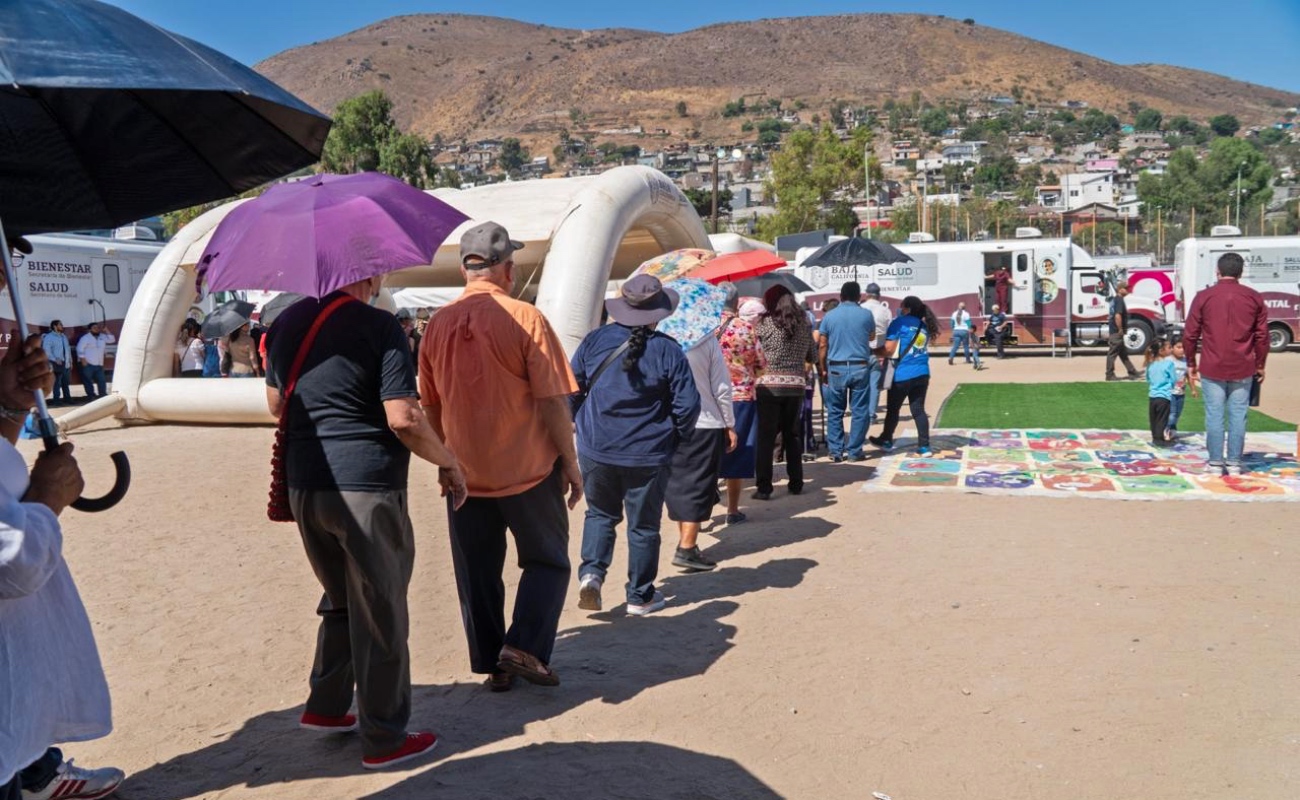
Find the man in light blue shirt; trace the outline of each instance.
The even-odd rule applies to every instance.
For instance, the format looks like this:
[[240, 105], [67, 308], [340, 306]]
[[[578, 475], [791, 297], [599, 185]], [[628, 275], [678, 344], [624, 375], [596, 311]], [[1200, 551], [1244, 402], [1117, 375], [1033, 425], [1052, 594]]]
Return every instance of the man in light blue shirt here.
[[[846, 282], [841, 289], [841, 304], [823, 318], [820, 328], [818, 360], [820, 376], [825, 389], [826, 436], [831, 460], [836, 463], [845, 460], [860, 461], [864, 459], [863, 449], [872, 415], [871, 400], [871, 380], [876, 362], [871, 346], [876, 330], [876, 322], [872, 312], [860, 306], [861, 288], [857, 282]], [[843, 419], [847, 405], [851, 411], [851, 426], [846, 444]]]
[[42, 336], [42, 347], [54, 373], [55, 381], [50, 404], [55, 405], [72, 402], [70, 390], [71, 348], [63, 329], [61, 321], [56, 319], [50, 323], [49, 331]]
[[952, 326], [952, 339], [947, 364], [952, 365], [959, 348], [963, 350], [966, 363], [971, 363], [972, 357], [970, 338], [970, 327], [971, 319], [964, 302], [960, 302], [957, 311], [952, 314], [950, 318]]

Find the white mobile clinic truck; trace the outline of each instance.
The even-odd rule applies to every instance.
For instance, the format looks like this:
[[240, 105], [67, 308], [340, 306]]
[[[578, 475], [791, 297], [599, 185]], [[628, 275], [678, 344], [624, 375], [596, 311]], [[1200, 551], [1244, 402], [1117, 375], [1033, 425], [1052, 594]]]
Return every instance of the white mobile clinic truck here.
[[1242, 237], [1239, 229], [1232, 226], [1215, 226], [1210, 237], [1189, 238], [1179, 242], [1175, 250], [1175, 294], [1180, 319], [1185, 319], [1197, 292], [1216, 283], [1216, 263], [1224, 253], [1235, 252], [1242, 256], [1245, 262], [1241, 283], [1262, 293], [1268, 310], [1270, 346], [1275, 351], [1284, 349], [1300, 335], [1300, 236]]
[[[946, 339], [951, 334], [948, 318], [962, 301], [982, 332], [996, 298], [994, 273], [1004, 266], [1011, 274], [1008, 302], [1014, 341], [1021, 343], [1073, 343], [1082, 345], [1104, 343], [1107, 337], [1107, 314], [1115, 279], [1113, 272], [1097, 267], [1088, 253], [1069, 239], [1044, 239], [1036, 228], [1017, 229], [1017, 239], [940, 243], [914, 233], [909, 243], [897, 246], [914, 260], [910, 262], [869, 266], [795, 267], [795, 274], [814, 289], [806, 298], [815, 311], [826, 299], [837, 298], [841, 284], [855, 279], [863, 286], [877, 282], [884, 298], [894, 309], [906, 295], [916, 295], [933, 309]], [[1145, 351], [1165, 317], [1157, 300], [1131, 296], [1128, 301], [1130, 319], [1125, 341], [1131, 354]], [[808, 255], [801, 250], [797, 262]]]
[[[158, 241], [65, 234], [28, 235], [32, 254], [13, 253], [17, 286], [7, 289], [21, 291], [31, 333], [44, 332], [52, 320], [60, 320], [73, 347], [92, 322], [99, 322], [116, 337], [120, 335], [121, 327], [135, 290], [164, 244]], [[6, 350], [16, 331], [11, 305], [7, 298], [0, 298], [0, 350]]]

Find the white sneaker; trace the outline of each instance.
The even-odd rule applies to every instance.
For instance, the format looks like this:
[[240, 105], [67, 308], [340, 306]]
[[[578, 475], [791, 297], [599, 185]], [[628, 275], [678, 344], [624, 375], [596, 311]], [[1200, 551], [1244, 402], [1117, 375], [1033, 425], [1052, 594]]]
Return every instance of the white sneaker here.
[[644, 616], [663, 609], [666, 605], [666, 600], [662, 592], [656, 590], [653, 595], [652, 599], [648, 602], [642, 603], [628, 603], [627, 608], [628, 615], [635, 616]]
[[602, 609], [601, 589], [603, 584], [601, 579], [593, 575], [586, 575], [580, 581], [578, 607], [583, 610], [598, 611]]
[[1242, 475], [1242, 468], [1238, 465], [1229, 464], [1226, 468], [1226, 474], [1229, 476], [1236, 476], [1238, 477]]
[[85, 769], [74, 766], [72, 759], [68, 759], [59, 765], [56, 775], [45, 788], [36, 792], [22, 791], [23, 800], [92, 800], [106, 797], [116, 791], [126, 776], [122, 770], [114, 768]]

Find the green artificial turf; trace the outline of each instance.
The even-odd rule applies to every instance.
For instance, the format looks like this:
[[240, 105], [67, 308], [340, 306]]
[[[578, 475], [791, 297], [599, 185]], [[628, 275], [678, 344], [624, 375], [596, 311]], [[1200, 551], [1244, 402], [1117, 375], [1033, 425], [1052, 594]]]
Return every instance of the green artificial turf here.
[[[947, 428], [986, 429], [1145, 430], [1149, 428], [1147, 385], [1144, 381], [1125, 382], [1008, 384], [960, 384], [943, 405], [936, 425]], [[1204, 432], [1204, 410], [1202, 401], [1189, 395], [1178, 427], [1181, 432]], [[1282, 421], [1251, 409], [1248, 418], [1248, 432], [1296, 431], [1296, 424]], [[1262, 391], [1269, 391], [1267, 382]]]

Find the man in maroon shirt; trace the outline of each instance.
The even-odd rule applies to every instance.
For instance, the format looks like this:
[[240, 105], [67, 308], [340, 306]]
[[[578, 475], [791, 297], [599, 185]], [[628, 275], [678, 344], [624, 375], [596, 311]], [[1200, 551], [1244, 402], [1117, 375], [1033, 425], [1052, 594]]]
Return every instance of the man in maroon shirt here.
[[1226, 253], [1217, 262], [1218, 284], [1199, 292], [1189, 310], [1184, 335], [1184, 341], [1189, 375], [1194, 379], [1199, 375], [1203, 387], [1206, 418], [1206, 438], [1211, 470], [1221, 470], [1225, 467], [1224, 454], [1225, 409], [1227, 413], [1227, 452], [1226, 467], [1228, 475], [1240, 475], [1249, 398], [1253, 380], [1264, 381], [1269, 344], [1266, 307], [1261, 294], [1239, 283], [1245, 263], [1238, 253]]

